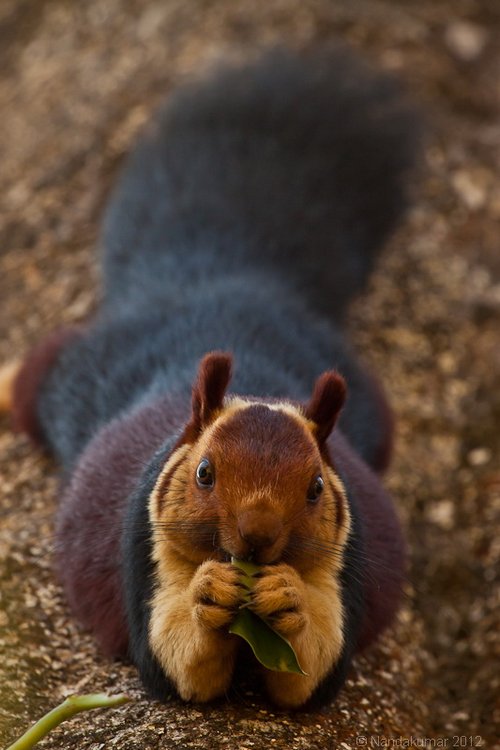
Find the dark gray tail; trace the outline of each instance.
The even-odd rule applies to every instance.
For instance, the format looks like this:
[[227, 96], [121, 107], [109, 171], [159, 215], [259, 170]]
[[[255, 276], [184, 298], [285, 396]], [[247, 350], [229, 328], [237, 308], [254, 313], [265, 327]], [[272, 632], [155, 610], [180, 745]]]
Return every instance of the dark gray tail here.
[[283, 277], [317, 309], [339, 316], [349, 299], [364, 285], [376, 253], [406, 208], [408, 176], [419, 148], [414, 111], [405, 103], [393, 79], [374, 72], [343, 47], [300, 55], [274, 48], [249, 65], [218, 68], [209, 77], [173, 92], [158, 120], [134, 153], [109, 211], [104, 239], [107, 293], [109, 298], [141, 296], [161, 277], [165, 295], [169, 284], [189, 284], [243, 270]]

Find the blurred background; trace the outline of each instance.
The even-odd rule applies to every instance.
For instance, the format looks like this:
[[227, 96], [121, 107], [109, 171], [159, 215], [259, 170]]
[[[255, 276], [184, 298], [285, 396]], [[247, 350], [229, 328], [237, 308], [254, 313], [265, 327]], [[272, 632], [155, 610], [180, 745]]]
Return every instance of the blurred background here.
[[145, 700], [133, 668], [101, 659], [91, 638], [72, 621], [51, 570], [52, 521], [56, 492], [55, 466], [19, 436], [13, 436], [5, 419], [0, 423], [0, 740], [11, 741], [32, 721], [70, 693], [125, 689], [137, 700], [114, 714], [83, 716], [57, 732], [41, 746], [90, 748], [229, 747], [355, 748], [359, 736], [443, 738], [483, 736], [483, 747], [493, 747], [498, 729], [499, 663], [498, 630], [499, 593], [500, 435], [500, 178], [500, 3], [496, 0], [154, 0], [1, 0], [0, 15], [0, 363], [19, 356], [53, 327], [85, 319], [97, 301], [99, 284], [95, 250], [103, 208], [123, 158], [144, 123], [171, 88], [223, 56], [244, 56], [276, 40], [300, 47], [341, 37], [379, 66], [400, 76], [427, 117], [430, 135], [409, 218], [387, 248], [369, 290], [351, 311], [352, 334], [361, 353], [380, 375], [397, 415], [397, 451], [387, 479], [406, 527], [411, 553], [410, 581], [399, 624], [371, 653], [358, 659], [346, 689], [334, 706], [314, 715], [275, 716], [248, 691], [240, 701], [212, 709], [194, 709], [174, 703], [164, 708]]

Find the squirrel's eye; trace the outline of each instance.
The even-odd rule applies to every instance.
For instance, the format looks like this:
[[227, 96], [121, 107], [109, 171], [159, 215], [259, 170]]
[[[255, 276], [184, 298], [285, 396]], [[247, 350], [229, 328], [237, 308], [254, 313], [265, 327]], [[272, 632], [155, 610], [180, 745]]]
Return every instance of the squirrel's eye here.
[[215, 477], [213, 468], [208, 460], [209, 459], [204, 458], [199, 464], [196, 471], [196, 481], [199, 487], [205, 489], [214, 487]]
[[312, 482], [309, 488], [307, 495], [307, 500], [312, 503], [317, 502], [324, 488], [324, 482], [320, 474]]

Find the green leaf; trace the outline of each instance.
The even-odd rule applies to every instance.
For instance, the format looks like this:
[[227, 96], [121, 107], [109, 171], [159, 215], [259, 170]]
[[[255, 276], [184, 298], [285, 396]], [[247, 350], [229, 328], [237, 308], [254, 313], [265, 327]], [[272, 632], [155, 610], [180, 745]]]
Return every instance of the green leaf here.
[[307, 674], [301, 668], [296, 655], [289, 641], [284, 638], [271, 628], [269, 624], [249, 609], [244, 609], [239, 611], [229, 629], [230, 633], [240, 636], [250, 645], [255, 656], [261, 664], [269, 670], [295, 673], [303, 675]]
[[239, 568], [242, 574], [240, 580], [247, 590], [244, 596], [244, 605], [250, 604], [251, 600], [251, 593], [254, 583], [253, 576], [261, 572], [261, 567], [249, 562], [240, 560], [236, 558], [232, 557], [231, 562], [235, 567]]
[[232, 558], [231, 562], [242, 571], [242, 582], [249, 592], [244, 598], [244, 602], [229, 628], [229, 632], [243, 638], [250, 646], [257, 660], [266, 668], [275, 671], [288, 672], [306, 675], [299, 663], [294, 650], [290, 642], [274, 630], [268, 622], [251, 610], [251, 590], [254, 584], [253, 576], [260, 571], [260, 567], [252, 563]]
[[122, 694], [113, 696], [109, 696], [102, 693], [79, 696], [70, 696], [65, 701], [45, 715], [37, 722], [21, 737], [10, 746], [7, 750], [28, 750], [53, 729], [65, 720], [70, 718], [80, 712], [96, 708], [108, 708], [122, 705], [130, 700], [127, 696]]

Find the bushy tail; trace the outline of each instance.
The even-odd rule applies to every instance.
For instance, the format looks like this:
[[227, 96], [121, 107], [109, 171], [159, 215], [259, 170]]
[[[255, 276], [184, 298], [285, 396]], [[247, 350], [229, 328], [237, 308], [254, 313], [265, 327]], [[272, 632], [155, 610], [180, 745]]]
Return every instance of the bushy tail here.
[[343, 46], [306, 54], [296, 54], [280, 48], [266, 52], [257, 61], [246, 65], [220, 68], [202, 80], [175, 91], [158, 120], [132, 158], [108, 217], [105, 239], [108, 286], [111, 292], [131, 282], [126, 269], [133, 264], [135, 279], [149, 265], [151, 274], [186, 282], [202, 267], [205, 276], [240, 269], [272, 271], [286, 278], [318, 308], [337, 315], [362, 286], [372, 266], [374, 256], [406, 207], [408, 176], [419, 148], [415, 112], [403, 101], [397, 84], [389, 77], [375, 73]]

